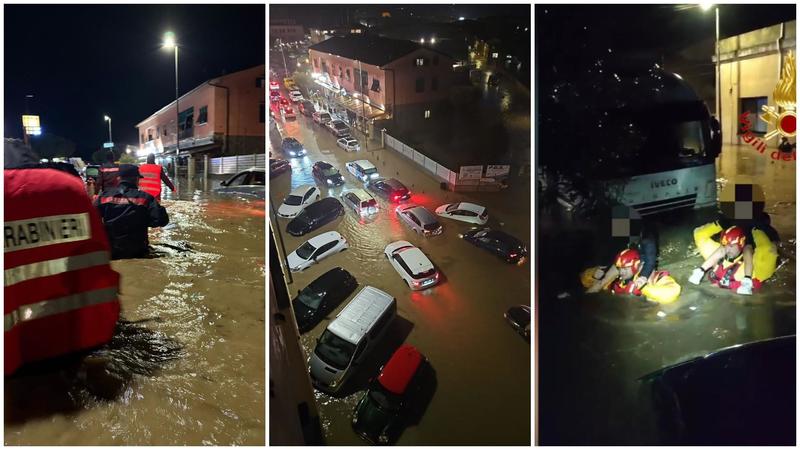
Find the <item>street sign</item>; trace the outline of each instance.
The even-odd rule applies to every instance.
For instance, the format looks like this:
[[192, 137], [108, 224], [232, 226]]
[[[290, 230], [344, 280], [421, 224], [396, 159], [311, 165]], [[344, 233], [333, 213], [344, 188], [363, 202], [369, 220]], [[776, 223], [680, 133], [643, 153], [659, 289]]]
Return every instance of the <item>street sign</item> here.
[[483, 166], [479, 165], [477, 166], [460, 166], [459, 180], [474, 179], [478, 180], [482, 178]]
[[114, 143], [112, 142], [107, 142], [103, 144], [103, 148], [112, 148], [114, 147]]
[[487, 165], [486, 172], [486, 177], [490, 178], [499, 176], [508, 175], [510, 172], [510, 165]]

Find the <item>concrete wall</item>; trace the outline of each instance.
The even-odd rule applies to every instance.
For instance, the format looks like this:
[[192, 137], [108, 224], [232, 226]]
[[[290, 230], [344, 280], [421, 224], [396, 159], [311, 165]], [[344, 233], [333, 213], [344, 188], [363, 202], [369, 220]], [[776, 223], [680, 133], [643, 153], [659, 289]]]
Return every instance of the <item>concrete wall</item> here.
[[[780, 53], [784, 58], [779, 57], [777, 41], [780, 37], [780, 24], [721, 40], [720, 45], [720, 65], [723, 144], [739, 144], [743, 142], [739, 134], [739, 116], [742, 112], [740, 106], [741, 98], [767, 97], [768, 106], [776, 107], [773, 92], [780, 79], [782, 66], [788, 51], [796, 52], [796, 21], [784, 24], [784, 36], [780, 43]], [[770, 147], [777, 147], [780, 139], [773, 139], [766, 143]], [[761, 120], [756, 117], [750, 117], [751, 121]], [[768, 131], [775, 130], [770, 124]]]

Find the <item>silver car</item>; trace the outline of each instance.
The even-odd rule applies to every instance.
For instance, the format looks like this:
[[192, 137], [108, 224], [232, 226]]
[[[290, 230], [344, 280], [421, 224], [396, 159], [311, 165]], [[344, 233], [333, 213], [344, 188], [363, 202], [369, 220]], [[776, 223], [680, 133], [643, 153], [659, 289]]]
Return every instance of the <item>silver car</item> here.
[[416, 233], [426, 236], [433, 236], [441, 234], [443, 230], [442, 226], [438, 221], [435, 215], [422, 206], [410, 204], [400, 206], [396, 209], [396, 213], [399, 219], [409, 227]]
[[238, 173], [226, 181], [221, 182], [221, 187], [214, 189], [215, 194], [236, 195], [265, 199], [266, 171], [264, 168], [251, 168]]

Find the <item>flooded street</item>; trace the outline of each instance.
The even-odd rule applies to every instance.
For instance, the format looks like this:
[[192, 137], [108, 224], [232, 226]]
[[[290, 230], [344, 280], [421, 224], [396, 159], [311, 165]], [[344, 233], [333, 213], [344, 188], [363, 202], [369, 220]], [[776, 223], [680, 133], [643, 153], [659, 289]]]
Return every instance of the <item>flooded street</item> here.
[[[264, 281], [265, 277], [264, 236], [264, 202], [220, 198], [182, 180], [180, 195], [162, 200], [171, 218], [166, 228], [150, 230], [150, 242], [157, 253], [154, 258], [114, 261], [113, 268], [121, 274], [120, 297], [123, 317], [134, 324], [146, 341], [135, 336], [112, 351], [100, 349], [95, 357], [86, 359], [77, 370], [64, 366], [5, 380], [5, 445], [264, 445], [265, 437]], [[111, 391], [91, 385], [99, 380], [113, 385]], [[116, 376], [125, 379], [116, 393]], [[106, 401], [93, 394], [99, 390], [106, 393]], [[46, 388], [41, 380], [58, 381]]]
[[641, 390], [638, 378], [661, 368], [732, 345], [796, 333], [795, 162], [774, 161], [746, 146], [725, 146], [717, 163], [717, 180], [720, 190], [727, 184], [760, 184], [766, 194], [766, 210], [781, 238], [779, 269], [754, 296], [740, 296], [707, 283], [695, 286], [688, 283], [688, 277], [701, 261], [692, 239], [693, 228], [713, 219], [714, 209], [659, 218], [659, 268], [669, 271], [683, 288], [680, 299], [660, 317], [658, 306], [646, 306], [640, 300], [603, 294], [586, 296], [577, 289], [579, 270], [597, 263], [595, 256], [620, 251], [608, 248], [608, 237], [598, 236], [598, 226], [575, 227], [542, 213], [538, 239], [540, 296], [538, 321], [539, 435], [541, 444], [603, 445], [656, 444], [661, 442], [652, 406]]
[[[491, 254], [459, 239], [457, 234], [472, 228], [469, 224], [442, 218], [443, 234], [429, 238], [419, 237], [397, 219], [393, 205], [376, 196], [381, 211], [370, 220], [358, 219], [351, 209], [341, 218], [302, 237], [294, 237], [285, 232], [288, 219], [277, 219], [288, 254], [308, 239], [321, 233], [336, 230], [346, 238], [350, 246], [348, 250], [325, 259], [302, 273], [293, 273], [289, 288], [291, 297], [324, 272], [340, 265], [358, 280], [358, 290], [370, 284], [397, 298], [398, 318], [384, 340], [360, 367], [349, 390], [338, 398], [315, 392], [326, 442], [330, 445], [364, 444], [351, 428], [352, 411], [363, 394], [368, 379], [377, 375], [379, 369], [401, 343], [412, 344], [428, 359], [435, 372], [435, 383], [426, 387], [429, 392], [423, 412], [399, 438], [398, 445], [474, 444], [479, 445], [529, 445], [531, 432], [531, 348], [505, 321], [503, 314], [511, 305], [530, 304], [531, 281], [530, 264], [510, 265]], [[276, 210], [291, 189], [304, 184], [318, 185], [310, 173], [315, 161], [327, 161], [342, 172], [346, 185], [334, 188], [321, 187], [323, 196], [339, 196], [343, 189], [363, 187], [344, 167], [345, 162], [367, 158], [376, 165], [382, 176], [397, 178], [412, 191], [412, 202], [433, 210], [442, 204], [466, 200], [487, 206], [490, 219], [487, 226], [502, 229], [530, 245], [529, 184], [511, 187], [518, 192], [463, 194], [440, 190], [438, 182], [391, 150], [379, 150], [380, 144], [371, 140], [367, 149], [360, 135], [362, 151], [348, 153], [337, 147], [333, 135], [301, 114], [297, 120], [280, 124], [289, 136], [295, 137], [309, 150], [307, 157], [291, 159], [292, 171], [275, 177], [270, 183], [270, 198]], [[385, 245], [398, 240], [407, 240], [422, 250], [444, 276], [444, 282], [428, 290], [412, 292], [384, 257]], [[347, 300], [314, 329], [301, 337], [301, 345], [308, 356], [325, 327], [345, 305]], [[278, 148], [273, 148], [274, 157], [284, 157]]]

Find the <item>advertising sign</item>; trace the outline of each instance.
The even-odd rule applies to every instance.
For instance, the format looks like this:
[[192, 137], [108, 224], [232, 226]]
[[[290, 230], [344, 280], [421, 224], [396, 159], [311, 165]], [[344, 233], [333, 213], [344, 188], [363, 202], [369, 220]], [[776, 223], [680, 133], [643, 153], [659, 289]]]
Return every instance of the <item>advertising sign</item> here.
[[22, 121], [25, 133], [25, 134], [30, 135], [41, 135], [40, 119], [38, 115], [22, 115]]
[[460, 180], [473, 179], [478, 180], [482, 178], [483, 166], [480, 165], [476, 166], [460, 166], [459, 178]]
[[487, 165], [486, 172], [485, 176], [489, 178], [507, 175], [510, 173], [510, 165]]

